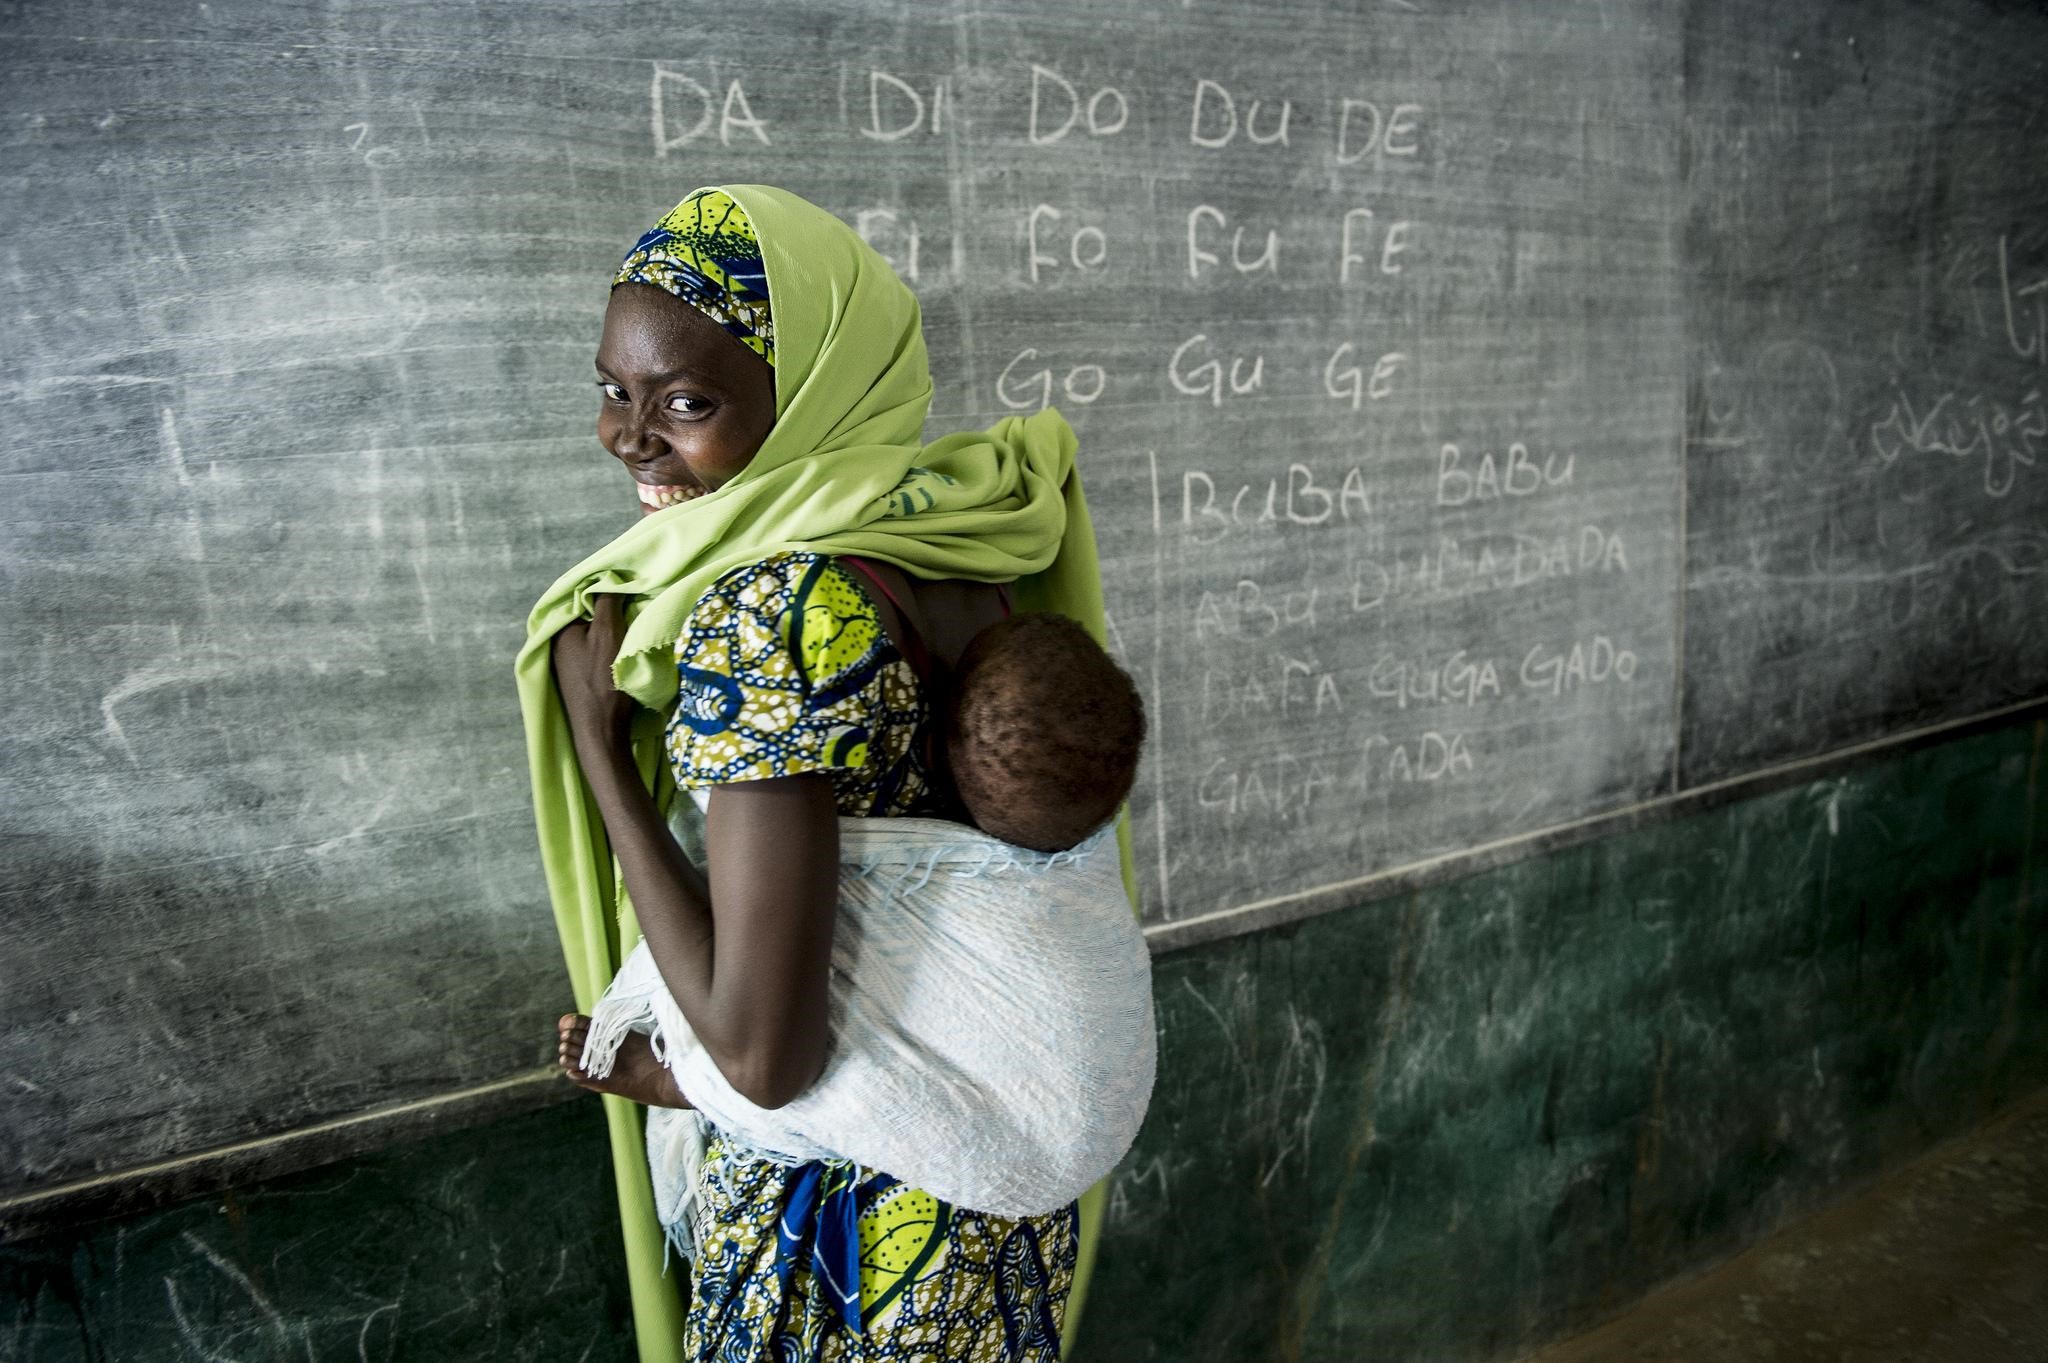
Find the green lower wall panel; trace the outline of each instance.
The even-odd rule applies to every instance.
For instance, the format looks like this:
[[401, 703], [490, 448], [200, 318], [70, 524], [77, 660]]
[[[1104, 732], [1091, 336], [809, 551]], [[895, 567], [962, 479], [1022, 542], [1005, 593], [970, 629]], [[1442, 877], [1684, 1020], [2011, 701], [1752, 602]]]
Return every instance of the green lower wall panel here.
[[314, 1363], [492, 1360], [496, 1363], [621, 1363], [632, 1358], [624, 1272], [601, 1109], [590, 1099], [428, 1140], [116, 1224], [0, 1249], [0, 1360], [9, 1363], [165, 1363], [169, 1360]]
[[[2021, 725], [1886, 759], [1855, 771], [1292, 925], [1171, 953], [1155, 962], [1162, 1066], [1149, 1124], [1119, 1172], [1078, 1354], [1083, 1363], [1507, 1359], [1582, 1326], [2048, 1084], [2048, 840], [2037, 804], [2044, 726]], [[153, 1214], [0, 1250], [0, 1359], [10, 1363], [139, 1363], [163, 1359], [606, 1360], [632, 1355], [599, 1108], [579, 1101]]]
[[2040, 732], [2029, 725], [1977, 737], [1302, 924], [1175, 953], [1155, 963], [1163, 1065], [1148, 1124], [1119, 1174], [1080, 1351], [1083, 1359], [1231, 1363], [1247, 1360], [1489, 1360], [1511, 1358], [1581, 1326], [1989, 1114], [2048, 1079], [2048, 846], [2029, 822]]

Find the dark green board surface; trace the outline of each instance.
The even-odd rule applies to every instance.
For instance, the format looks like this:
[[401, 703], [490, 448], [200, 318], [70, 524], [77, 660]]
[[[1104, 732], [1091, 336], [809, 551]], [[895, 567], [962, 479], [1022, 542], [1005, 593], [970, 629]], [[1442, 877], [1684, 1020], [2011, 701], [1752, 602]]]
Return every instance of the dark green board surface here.
[[[2048, 844], [2038, 803], [2048, 726], [2025, 724], [1905, 755], [1835, 777], [1289, 927], [1176, 952], [1155, 963], [1163, 1055], [1151, 1120], [1118, 1175], [1078, 1357], [1085, 1363], [1504, 1359], [1586, 1322], [2048, 1082]], [[0, 1251], [0, 1358], [20, 1363], [218, 1357], [394, 1359], [626, 1358], [619, 1266], [596, 1107], [580, 1102], [237, 1193], [78, 1235]]]
[[2034, 725], [2009, 729], [1404, 897], [1162, 958], [1154, 974], [1165, 1057], [1149, 1123], [1118, 1176], [1085, 1341], [1088, 1359], [1234, 1360], [1495, 1359], [1515, 1356], [1754, 1236], [1783, 1216], [1977, 1121], [2048, 1076], [2048, 847], [2034, 803], [2044, 740]]
[[166, 1359], [444, 1361], [631, 1363], [627, 1297], [603, 1122], [596, 1102], [577, 1102], [472, 1130], [459, 1132], [71, 1236], [61, 1235], [0, 1251], [0, 1358], [10, 1363], [165, 1363]]

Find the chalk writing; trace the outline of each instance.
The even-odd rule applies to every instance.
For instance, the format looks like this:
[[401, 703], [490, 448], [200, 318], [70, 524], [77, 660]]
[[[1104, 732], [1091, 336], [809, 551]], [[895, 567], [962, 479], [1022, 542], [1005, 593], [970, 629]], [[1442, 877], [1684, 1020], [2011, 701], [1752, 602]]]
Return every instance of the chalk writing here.
[[1360, 365], [1348, 363], [1355, 349], [1352, 342], [1344, 342], [1337, 347], [1324, 367], [1323, 381], [1326, 394], [1334, 399], [1347, 402], [1354, 411], [1360, 408], [1364, 400], [1381, 401], [1392, 394], [1396, 377], [1410, 360], [1404, 352], [1387, 352], [1378, 357], [1368, 374]]
[[656, 156], [665, 158], [670, 151], [689, 144], [710, 130], [715, 116], [720, 145], [730, 146], [735, 132], [752, 135], [761, 145], [772, 145], [765, 121], [755, 116], [739, 79], [729, 81], [723, 100], [718, 102], [706, 87], [689, 76], [656, 65], [650, 95]]
[[2015, 287], [2011, 278], [2007, 238], [2001, 234], [1998, 251], [2001, 294], [2006, 336], [2014, 354], [2048, 367], [2048, 277]]
[[2048, 438], [2048, 405], [2044, 405], [2041, 386], [2033, 385], [2011, 406], [1979, 394], [1963, 397], [1954, 389], [1920, 406], [1901, 388], [1884, 416], [1870, 427], [1870, 448], [1886, 466], [1908, 453], [1943, 456], [1981, 464], [1983, 491], [1996, 499], [2011, 493], [2021, 467], [2033, 467], [2042, 453], [2044, 438]]
[[1257, 1155], [1260, 1187], [1268, 1186], [1292, 1162], [1301, 1177], [1310, 1173], [1309, 1146], [1328, 1072], [1327, 1050], [1318, 1023], [1302, 1016], [1291, 1001], [1282, 1005], [1287, 1028], [1277, 1049], [1266, 1042], [1269, 1011], [1260, 1009], [1254, 975], [1241, 969], [1219, 991], [1221, 1008], [1183, 976], [1182, 987], [1216, 1023], [1222, 1044], [1219, 1054], [1228, 1055], [1242, 1091], [1232, 1093], [1221, 1105], [1232, 1115], [1223, 1128], [1233, 1143]]
[[1564, 577], [1628, 572], [1630, 567], [1621, 533], [1588, 524], [1571, 533], [1545, 537], [1515, 531], [1476, 540], [1439, 536], [1433, 545], [1408, 553], [1397, 552], [1388, 560], [1365, 558], [1352, 560], [1343, 579], [1343, 589], [1333, 595], [1355, 614], [1377, 609], [1392, 598], [1408, 596], [1423, 598], [1453, 597], [1493, 590], [1511, 590]]
[[1366, 738], [1354, 781], [1363, 794], [1389, 785], [1454, 779], [1474, 770], [1474, 759], [1462, 731], [1445, 734], [1431, 729], [1413, 740], [1396, 741], [1379, 734]]
[[1337, 789], [1343, 779], [1335, 763], [1317, 756], [1305, 759], [1288, 752], [1274, 752], [1237, 765], [1229, 758], [1216, 758], [1195, 782], [1196, 807], [1234, 820], [1244, 814], [1252, 813], [1285, 818], [1305, 813], [1320, 795]]
[[1411, 737], [1393, 737], [1377, 732], [1364, 739], [1347, 771], [1345, 761], [1321, 756], [1303, 756], [1282, 749], [1241, 761], [1226, 757], [1215, 758], [1193, 783], [1196, 808], [1232, 822], [1247, 815], [1289, 820], [1306, 815], [1318, 800], [1347, 789], [1359, 796], [1373, 796], [1399, 785], [1456, 780], [1475, 771], [1475, 755], [1464, 731], [1430, 729]]
[[[1040, 356], [1036, 348], [1026, 348], [1013, 357], [997, 376], [996, 395], [1004, 406], [1013, 410], [1041, 410], [1051, 404], [1054, 384], [1053, 368], [1047, 364], [1031, 370], [1028, 366]], [[1107, 384], [1107, 373], [1101, 365], [1085, 363], [1069, 367], [1059, 383], [1066, 402], [1078, 406], [1088, 405], [1101, 396]]]
[[[1200, 279], [1202, 266], [1220, 264], [1220, 256], [1202, 246], [1201, 229], [1205, 223], [1213, 223], [1219, 232], [1228, 225], [1228, 218], [1220, 209], [1202, 203], [1189, 212], [1186, 231], [1188, 272], [1191, 277]], [[1278, 275], [1278, 234], [1276, 230], [1267, 230], [1264, 249], [1247, 260], [1244, 250], [1245, 229], [1241, 226], [1233, 229], [1230, 250], [1231, 265], [1240, 275], [1263, 271]]]
[[934, 84], [929, 99], [907, 82], [887, 71], [872, 68], [869, 73], [869, 121], [859, 129], [862, 136], [876, 141], [891, 142], [909, 137], [923, 128], [931, 135], [942, 132], [942, 112], [946, 101], [947, 81], [942, 78]]
[[1204, 669], [1201, 692], [1201, 717], [1206, 721], [1220, 719], [1242, 719], [1263, 716], [1315, 716], [1343, 712], [1344, 702], [1336, 677], [1309, 660], [1281, 654], [1266, 666], [1240, 670]]
[[1518, 672], [1522, 685], [1530, 690], [1555, 697], [1582, 687], [1611, 681], [1630, 682], [1637, 676], [1638, 664], [1634, 651], [1618, 646], [1604, 634], [1597, 634], [1587, 641], [1574, 640], [1564, 650], [1540, 643], [1532, 646], [1524, 656]]
[[1423, 107], [1413, 103], [1396, 104], [1383, 119], [1378, 105], [1368, 99], [1344, 98], [1340, 106], [1335, 157], [1339, 164], [1351, 164], [1376, 151], [1387, 157], [1416, 157], [1419, 151], [1418, 134]]
[[1573, 480], [1576, 454], [1547, 453], [1538, 461], [1523, 442], [1513, 442], [1503, 458], [1490, 451], [1482, 454], [1473, 468], [1465, 468], [1460, 448], [1448, 442], [1440, 448], [1436, 500], [1438, 506], [1456, 506], [1505, 498], [1526, 498], [1552, 487], [1569, 485]]
[[1240, 125], [1247, 142], [1258, 145], [1288, 145], [1292, 100], [1282, 99], [1276, 116], [1270, 113], [1264, 127], [1260, 127], [1260, 116], [1265, 104], [1261, 99], [1250, 99], [1240, 124], [1237, 96], [1219, 83], [1203, 78], [1197, 80], [1192, 103], [1190, 141], [1194, 146], [1214, 149], [1229, 145], [1239, 133]]
[[1320, 589], [1312, 584], [1293, 591], [1269, 593], [1255, 580], [1242, 578], [1231, 592], [1218, 593], [1205, 590], [1200, 592], [1194, 613], [1194, 632], [1197, 640], [1214, 637], [1258, 640], [1272, 637], [1291, 627], [1315, 628]]
[[1170, 1211], [1173, 1177], [1195, 1164], [1191, 1156], [1170, 1160], [1165, 1155], [1142, 1160], [1133, 1158], [1120, 1165], [1114, 1175], [1109, 1200], [1109, 1220], [1121, 1230], [1141, 1228], [1164, 1220]]
[[[1371, 259], [1377, 216], [1372, 208], [1360, 207], [1348, 210], [1341, 219], [1339, 235], [1339, 283], [1350, 283], [1352, 266], [1365, 264]], [[1404, 265], [1400, 258], [1408, 249], [1412, 223], [1406, 220], [1394, 220], [1389, 223], [1379, 239], [1377, 274], [1390, 276], [1400, 274]]]
[[[1221, 360], [1214, 357], [1197, 362], [1189, 360], [1189, 352], [1200, 347], [1205, 354], [1209, 338], [1199, 332], [1180, 344], [1173, 352], [1168, 364], [1169, 381], [1177, 392], [1194, 397], [1208, 396], [1214, 406], [1222, 406], [1226, 393], [1226, 371]], [[1246, 396], [1263, 385], [1264, 355], [1238, 356], [1229, 358], [1227, 393], [1234, 397]]]
[[1359, 466], [1347, 467], [1334, 491], [1305, 464], [1291, 462], [1283, 474], [1265, 479], [1262, 495], [1256, 482], [1243, 482], [1226, 498], [1220, 498], [1216, 480], [1204, 470], [1190, 470], [1183, 474], [1181, 525], [1198, 542], [1215, 542], [1235, 527], [1265, 525], [1318, 526], [1344, 523], [1373, 514], [1373, 498]]
[[[1031, 62], [1031, 75], [1027, 137], [1033, 145], [1048, 145], [1060, 141], [1079, 124], [1093, 137], [1109, 137], [1121, 132], [1129, 122], [1129, 101], [1121, 90], [1111, 86], [1099, 87], [1084, 101], [1075, 86], [1054, 69]], [[1063, 102], [1065, 111], [1054, 127], [1049, 109]]]
[[403, 158], [397, 149], [383, 145], [364, 146], [372, 131], [370, 124], [365, 122], [347, 125], [342, 131], [356, 133], [350, 149], [360, 155], [365, 165], [376, 168], [396, 163]]
[[1501, 683], [1495, 664], [1488, 658], [1471, 658], [1462, 648], [1438, 663], [1430, 664], [1383, 655], [1374, 662], [1367, 676], [1367, 691], [1375, 697], [1393, 700], [1399, 710], [1415, 705], [1462, 704], [1468, 708], [1501, 695]]
[[[1026, 218], [1026, 256], [1030, 283], [1039, 284], [1041, 266], [1060, 268], [1070, 262], [1073, 269], [1086, 273], [1102, 269], [1108, 257], [1108, 240], [1102, 229], [1087, 224], [1070, 230], [1056, 229], [1063, 212], [1050, 204], [1038, 203]], [[1065, 235], [1065, 250], [1047, 253], [1040, 249], [1041, 230], [1053, 236]]]

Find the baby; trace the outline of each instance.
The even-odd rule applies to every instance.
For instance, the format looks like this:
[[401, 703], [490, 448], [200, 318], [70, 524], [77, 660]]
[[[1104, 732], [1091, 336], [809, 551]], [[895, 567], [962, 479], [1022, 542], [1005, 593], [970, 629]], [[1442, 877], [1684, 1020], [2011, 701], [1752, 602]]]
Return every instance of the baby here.
[[1131, 680], [1077, 622], [1055, 613], [1031, 613], [1007, 617], [974, 635], [941, 699], [941, 762], [974, 826], [1008, 843], [1042, 852], [1073, 848], [1110, 819], [1131, 791], [1145, 730], [1142, 702]]
[[[965, 814], [980, 831], [1019, 847], [1047, 853], [1076, 847], [1112, 818], [1132, 789], [1146, 727], [1141, 698], [1131, 680], [1079, 623], [1062, 615], [1032, 612], [1006, 617], [975, 634], [949, 677], [937, 687], [937, 778], [951, 785]], [[591, 1020], [573, 1013], [560, 1020], [558, 1062], [565, 1075], [579, 1086], [660, 1107], [689, 1106], [643, 1036], [627, 1037], [607, 1076], [592, 1076], [581, 1065]]]

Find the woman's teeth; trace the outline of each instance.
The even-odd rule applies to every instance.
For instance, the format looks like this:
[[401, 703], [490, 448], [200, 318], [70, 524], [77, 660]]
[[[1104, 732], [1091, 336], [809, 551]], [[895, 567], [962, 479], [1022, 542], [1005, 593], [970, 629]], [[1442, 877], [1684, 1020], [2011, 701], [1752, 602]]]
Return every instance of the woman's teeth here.
[[636, 484], [639, 500], [646, 505], [656, 507], [672, 506], [703, 495], [703, 490], [699, 488], [665, 485]]

